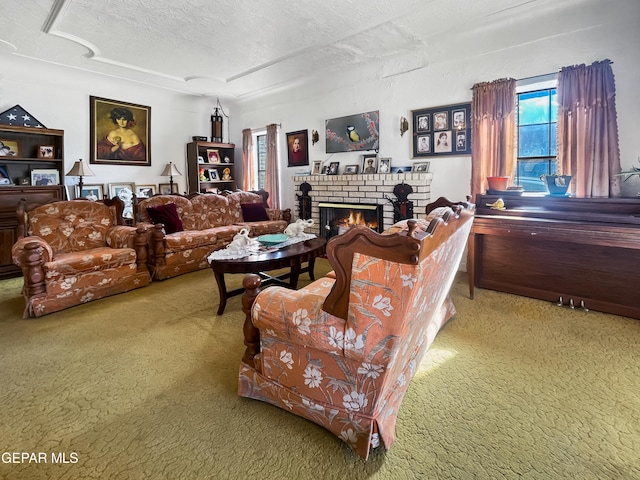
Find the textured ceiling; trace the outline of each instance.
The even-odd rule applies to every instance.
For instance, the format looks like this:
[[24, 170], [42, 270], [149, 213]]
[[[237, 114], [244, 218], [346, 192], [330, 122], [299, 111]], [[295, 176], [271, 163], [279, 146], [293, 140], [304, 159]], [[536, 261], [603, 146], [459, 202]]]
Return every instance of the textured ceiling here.
[[[329, 75], [364, 66], [379, 65], [380, 75], [389, 76], [449, 59], [454, 51], [460, 55], [480, 55], [506, 46], [482, 42], [485, 34], [497, 29], [517, 29], [515, 18], [532, 18], [543, 12], [574, 8], [590, 0], [384, 0], [110, 0], [2, 0], [0, 7], [4, 24], [0, 32], [0, 51], [197, 95], [245, 97], [288, 87], [319, 75]], [[550, 25], [542, 25], [534, 32], [520, 32], [516, 37], [518, 42], [559, 34]]]

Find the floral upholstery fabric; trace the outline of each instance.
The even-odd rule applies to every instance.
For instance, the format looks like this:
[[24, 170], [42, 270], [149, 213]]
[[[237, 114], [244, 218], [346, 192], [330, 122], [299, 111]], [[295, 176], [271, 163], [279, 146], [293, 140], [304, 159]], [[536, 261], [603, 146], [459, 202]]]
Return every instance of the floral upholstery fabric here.
[[238, 391], [240, 395], [268, 402], [317, 423], [335, 434], [366, 459], [371, 448], [382, 444], [388, 449], [394, 440], [396, 417], [405, 393], [422, 357], [443, 325], [456, 312], [448, 295], [463, 252], [471, 225], [469, 220], [449, 236], [417, 265], [402, 264], [358, 253], [354, 253], [347, 320], [338, 318], [322, 310], [323, 303], [336, 280], [329, 278], [320, 279], [297, 292], [275, 286], [267, 288], [257, 296], [252, 309], [252, 322], [260, 331], [260, 352], [254, 359], [255, 369], [242, 362], [240, 369]]
[[[190, 199], [174, 195], [159, 195], [140, 201], [136, 207], [137, 217], [146, 229], [150, 247], [149, 268], [154, 279], [161, 280], [208, 267], [207, 257], [213, 251], [225, 248], [243, 227], [249, 228], [251, 237], [269, 233], [282, 233], [288, 224], [283, 218], [283, 211], [267, 209], [270, 221], [243, 223], [241, 212], [240, 203], [253, 203], [262, 202], [262, 196], [248, 192], [236, 192], [227, 196], [209, 193], [196, 195]], [[163, 235], [161, 241], [154, 240], [154, 233], [146, 208], [164, 204], [174, 202], [184, 227], [183, 231]]]
[[[131, 290], [148, 284], [151, 278], [145, 266], [139, 269], [135, 247], [136, 228], [115, 225], [112, 210], [100, 202], [74, 200], [50, 203], [36, 208], [26, 214], [23, 220], [28, 235], [17, 240], [12, 249], [13, 262], [22, 269], [25, 280], [24, 294], [26, 303], [24, 317], [39, 316], [107, 296]], [[31, 295], [26, 283], [32, 278], [44, 280], [44, 292]], [[26, 245], [34, 246], [39, 256], [35, 265], [27, 262]]]

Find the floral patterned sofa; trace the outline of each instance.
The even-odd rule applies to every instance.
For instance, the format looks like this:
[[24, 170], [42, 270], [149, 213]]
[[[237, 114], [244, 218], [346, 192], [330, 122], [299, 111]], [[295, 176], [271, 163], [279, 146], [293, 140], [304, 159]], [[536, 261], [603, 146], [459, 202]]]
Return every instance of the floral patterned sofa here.
[[297, 291], [279, 287], [269, 287], [259, 292], [260, 278], [254, 275], [245, 276], [243, 307], [248, 316], [244, 326], [246, 351], [240, 366], [238, 393], [242, 396], [265, 401], [319, 424], [335, 434], [366, 460], [371, 449], [381, 444], [388, 449], [394, 441], [396, 417], [408, 386], [424, 354], [441, 328], [456, 313], [449, 292], [465, 248], [473, 219], [474, 205], [463, 202], [433, 209], [427, 219], [403, 221], [382, 235], [364, 227], [353, 227], [343, 235], [334, 237], [327, 243], [327, 256], [334, 270], [331, 274]]
[[225, 195], [209, 193], [203, 194], [196, 194], [186, 197], [179, 195], [158, 195], [145, 199], [135, 200], [134, 205], [135, 220], [148, 231], [149, 254], [148, 265], [154, 280], [161, 280], [208, 267], [207, 256], [213, 251], [226, 247], [243, 227], [247, 227], [252, 237], [273, 233], [282, 233], [291, 220], [290, 209], [282, 210], [265, 208], [263, 196], [256, 193], [239, 191]]
[[33, 207], [21, 201], [18, 206], [18, 239], [12, 247], [13, 262], [22, 269], [24, 280], [23, 293], [26, 303], [24, 317], [38, 317], [73, 306], [147, 285], [151, 281], [146, 263], [147, 253], [146, 236], [144, 230], [118, 224], [123, 208], [122, 200], [116, 198], [102, 202], [85, 200], [57, 201]]

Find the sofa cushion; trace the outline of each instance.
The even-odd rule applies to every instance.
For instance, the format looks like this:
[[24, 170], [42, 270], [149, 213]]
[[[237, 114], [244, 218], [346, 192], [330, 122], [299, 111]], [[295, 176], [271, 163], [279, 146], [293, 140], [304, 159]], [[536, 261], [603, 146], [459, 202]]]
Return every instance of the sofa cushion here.
[[154, 207], [171, 203], [175, 204], [179, 216], [182, 222], [184, 230], [194, 230], [198, 229], [197, 221], [195, 217], [192, 202], [187, 198], [180, 195], [156, 195], [149, 198], [142, 199], [137, 203], [136, 210], [136, 221], [144, 223], [153, 223], [146, 209], [148, 207]]
[[174, 203], [168, 203], [163, 205], [159, 205], [155, 207], [147, 207], [147, 211], [151, 219], [154, 224], [160, 223], [164, 224], [166, 233], [169, 234], [184, 230], [182, 222], [178, 214], [176, 206]]
[[246, 222], [269, 221], [269, 217], [265, 208], [262, 204], [258, 203], [243, 203], [241, 205], [243, 220]]

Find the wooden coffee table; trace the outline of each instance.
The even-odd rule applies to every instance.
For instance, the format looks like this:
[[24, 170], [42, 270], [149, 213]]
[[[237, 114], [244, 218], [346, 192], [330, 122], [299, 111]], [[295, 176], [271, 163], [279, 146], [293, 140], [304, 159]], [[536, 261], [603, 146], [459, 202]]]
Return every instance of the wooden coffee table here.
[[[315, 238], [306, 241], [293, 244], [272, 252], [259, 253], [236, 259], [227, 259], [215, 260], [210, 263], [218, 286], [220, 299], [217, 315], [221, 315], [224, 311], [228, 298], [244, 293], [244, 288], [240, 288], [227, 292], [224, 274], [245, 274], [254, 273], [259, 275], [263, 280], [262, 285], [276, 284], [296, 289], [300, 273], [308, 272], [311, 280], [315, 280], [313, 269], [316, 257], [323, 255], [326, 243], [325, 238]], [[271, 276], [263, 272], [270, 271], [289, 267], [291, 271], [275, 276]], [[301, 267], [304, 262], [308, 262], [307, 267]], [[288, 283], [283, 281], [289, 279]]]

